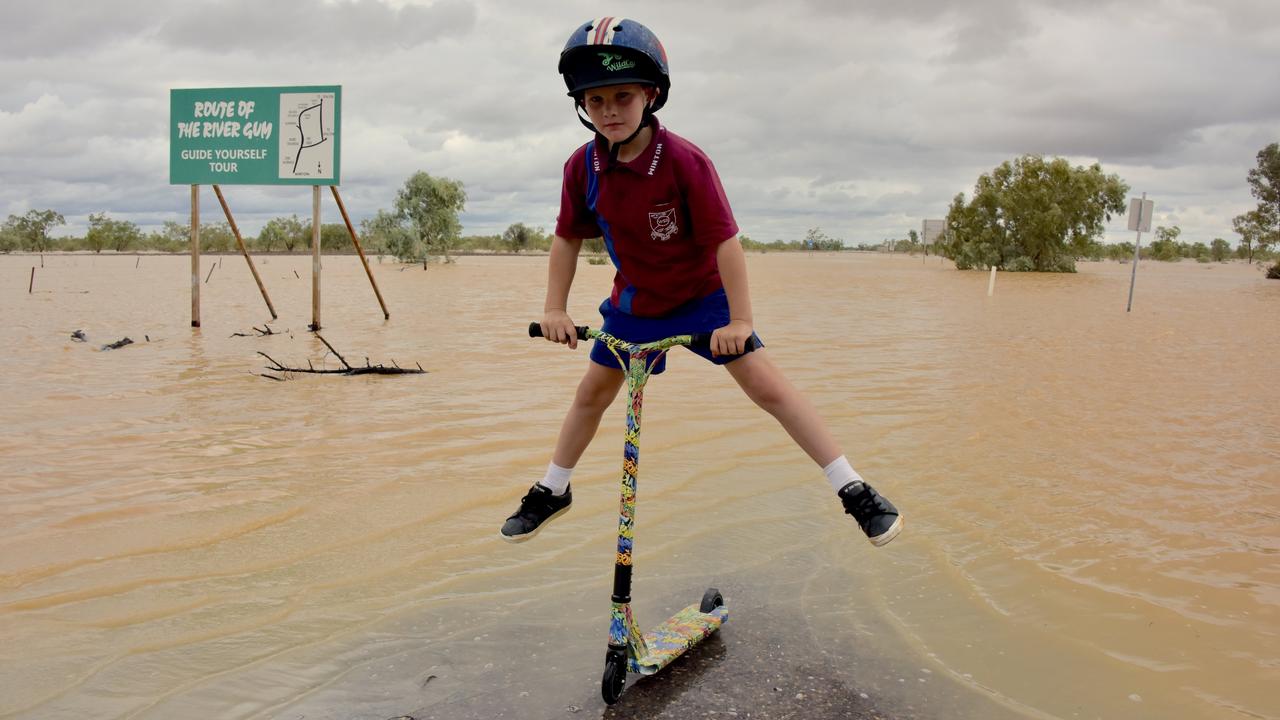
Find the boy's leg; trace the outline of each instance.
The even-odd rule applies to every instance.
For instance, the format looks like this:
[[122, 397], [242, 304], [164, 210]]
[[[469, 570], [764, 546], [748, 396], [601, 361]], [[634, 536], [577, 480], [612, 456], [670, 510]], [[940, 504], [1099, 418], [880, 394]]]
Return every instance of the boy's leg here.
[[858, 475], [848, 463], [816, 409], [804, 395], [790, 383], [764, 350], [760, 349], [745, 355], [725, 365], [731, 375], [752, 401], [771, 414], [806, 454], [823, 469], [841, 499], [847, 513], [852, 515], [873, 544], [879, 546], [889, 542], [902, 530], [902, 519], [896, 508]]
[[574, 468], [595, 434], [604, 413], [612, 403], [625, 379], [623, 371], [617, 368], [606, 367], [595, 362], [589, 362], [587, 371], [579, 384], [572, 404], [563, 422], [552, 459], [555, 464], [565, 468]]
[[724, 366], [752, 401], [775, 417], [802, 450], [820, 467], [826, 467], [842, 454], [839, 447], [814, 407], [803, 394], [790, 383], [771, 359], [764, 348], [742, 356]]
[[543, 481], [534, 484], [522, 499], [519, 507], [506, 521], [500, 531], [500, 537], [511, 542], [520, 542], [532, 538], [545, 523], [566, 512], [572, 501], [569, 479], [570, 474], [597, 430], [603, 414], [612, 402], [625, 378], [622, 371], [590, 362], [586, 373], [580, 382], [569, 410], [562, 424], [552, 462]]

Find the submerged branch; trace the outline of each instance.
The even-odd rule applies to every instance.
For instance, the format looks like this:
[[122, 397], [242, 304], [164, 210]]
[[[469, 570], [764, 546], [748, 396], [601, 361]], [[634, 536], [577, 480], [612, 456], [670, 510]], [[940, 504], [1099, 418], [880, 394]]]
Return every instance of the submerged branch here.
[[[393, 359], [391, 367], [381, 364], [374, 365], [369, 363], [367, 357], [365, 367], [353, 367], [345, 359], [330, 343], [317, 333], [316, 337], [341, 361], [344, 367], [340, 369], [315, 369], [309, 359], [307, 368], [293, 367], [286, 366], [263, 352], [257, 352], [271, 363], [270, 369], [282, 373], [331, 374], [349, 376], [371, 374], [381, 375], [422, 374], [427, 373], [418, 363], [416, 369], [408, 369], [400, 367]], [[284, 378], [264, 374], [263, 376], [275, 380], [280, 380]]]
[[[282, 331], [276, 331], [269, 327], [268, 323], [264, 323], [263, 327], [259, 328], [253, 325], [252, 330], [256, 332], [258, 337], [269, 336], [279, 334], [283, 334], [289, 332], [288, 330]], [[252, 337], [254, 336], [247, 333], [236, 332], [229, 337]]]

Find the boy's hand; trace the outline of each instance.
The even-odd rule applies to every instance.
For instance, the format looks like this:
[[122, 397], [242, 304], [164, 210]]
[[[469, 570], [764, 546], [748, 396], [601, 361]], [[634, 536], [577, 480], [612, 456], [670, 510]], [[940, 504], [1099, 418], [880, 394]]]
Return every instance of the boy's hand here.
[[753, 335], [753, 328], [751, 323], [745, 320], [731, 320], [727, 325], [715, 330], [712, 334], [710, 346], [713, 357], [721, 355], [739, 355], [744, 353], [746, 341]]
[[544, 338], [550, 341], [568, 345], [570, 349], [576, 349], [578, 340], [576, 328], [567, 312], [560, 310], [552, 310], [544, 313], [544, 317], [541, 323], [541, 327]]

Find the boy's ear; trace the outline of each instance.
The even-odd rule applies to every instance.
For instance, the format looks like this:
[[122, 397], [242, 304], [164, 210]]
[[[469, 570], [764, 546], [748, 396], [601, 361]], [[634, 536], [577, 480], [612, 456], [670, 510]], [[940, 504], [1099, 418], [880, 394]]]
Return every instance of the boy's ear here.
[[652, 105], [656, 100], [661, 91], [661, 89], [655, 86], [647, 86], [645, 89], [647, 104]]

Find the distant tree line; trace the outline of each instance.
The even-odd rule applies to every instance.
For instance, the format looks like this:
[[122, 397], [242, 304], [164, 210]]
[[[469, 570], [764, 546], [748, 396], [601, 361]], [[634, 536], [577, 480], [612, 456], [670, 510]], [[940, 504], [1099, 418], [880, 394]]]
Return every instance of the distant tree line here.
[[[1026, 155], [1004, 163], [978, 179], [972, 198], [957, 194], [946, 216], [944, 235], [931, 245], [932, 251], [952, 259], [958, 269], [998, 268], [1015, 271], [1073, 272], [1079, 259], [1129, 261], [1133, 256], [1133, 243], [1106, 244], [1099, 242], [1106, 222], [1125, 211], [1129, 186], [1117, 176], [1104, 174], [1100, 164], [1072, 167], [1065, 159]], [[462, 182], [418, 171], [405, 181], [390, 209], [381, 209], [361, 223], [360, 238], [366, 253], [391, 256], [405, 263], [440, 257], [447, 263], [459, 252], [515, 252], [549, 250], [552, 237], [543, 229], [515, 222], [499, 235], [462, 236], [459, 217], [468, 198]], [[1246, 177], [1258, 207], [1233, 219], [1233, 228], [1242, 238], [1235, 250], [1221, 237], [1208, 244], [1179, 242], [1180, 227], [1157, 227], [1154, 239], [1141, 249], [1141, 258], [1168, 261], [1222, 262], [1234, 255], [1247, 261], [1276, 259], [1267, 276], [1280, 278], [1280, 259], [1271, 248], [1280, 246], [1280, 144], [1273, 143], [1257, 153], [1257, 165]], [[105, 213], [90, 214], [86, 236], [53, 238], [50, 230], [65, 223], [65, 217], [53, 210], [31, 210], [22, 216], [10, 215], [0, 228], [0, 252], [66, 250], [183, 252], [190, 247], [190, 226], [172, 221], [146, 234], [134, 222], [112, 219]], [[296, 252], [311, 248], [312, 224], [293, 215], [270, 219], [256, 236], [243, 238], [248, 249], [255, 252]], [[755, 251], [839, 251], [853, 248], [813, 226], [802, 240], [756, 241], [744, 234], [739, 237], [745, 249]], [[201, 252], [216, 253], [237, 250], [235, 238], [227, 222], [200, 225]], [[913, 253], [929, 250], [914, 229], [904, 238], [857, 245], [855, 249]], [[320, 241], [328, 253], [355, 250], [344, 223], [322, 224]], [[587, 253], [604, 253], [603, 240], [596, 238], [583, 242]]]
[[[89, 214], [89, 228], [83, 237], [51, 237], [48, 232], [55, 226], [65, 224], [64, 216], [52, 210], [32, 211], [23, 216], [11, 215], [0, 228], [0, 252], [103, 251], [126, 252], [130, 251], [183, 252], [190, 249], [190, 224], [166, 221], [161, 228], [146, 233], [134, 222], [112, 219], [105, 213]], [[311, 242], [311, 223], [294, 216], [271, 219], [257, 236], [243, 236], [246, 247], [254, 252], [288, 252], [309, 250]], [[200, 230], [201, 251], [211, 253], [229, 252], [239, 250], [230, 226], [227, 222], [201, 223]], [[322, 245], [327, 249], [339, 252], [355, 249], [343, 223], [321, 224]]]

